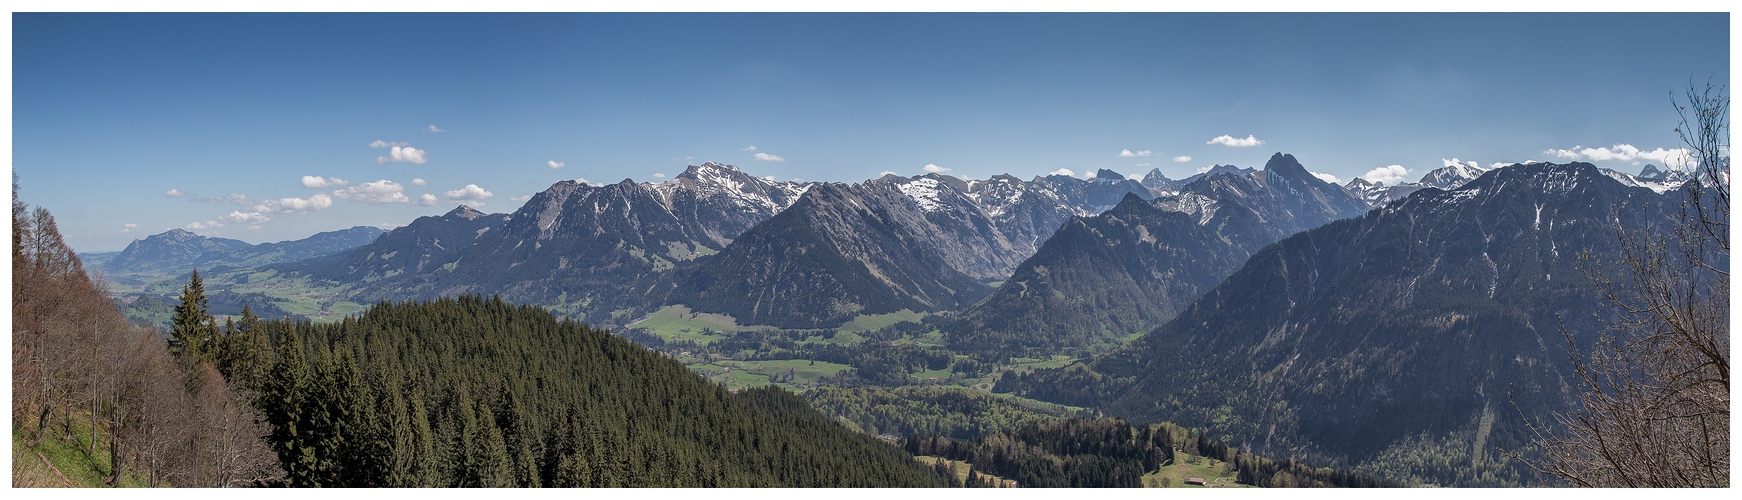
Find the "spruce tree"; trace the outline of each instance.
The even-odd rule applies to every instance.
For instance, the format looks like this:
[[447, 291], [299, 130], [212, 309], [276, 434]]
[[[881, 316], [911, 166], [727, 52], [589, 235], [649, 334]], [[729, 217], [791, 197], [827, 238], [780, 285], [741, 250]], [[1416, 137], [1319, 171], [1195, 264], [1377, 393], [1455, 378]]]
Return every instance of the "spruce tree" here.
[[189, 282], [185, 287], [174, 310], [171, 334], [169, 340], [169, 348], [172, 353], [179, 354], [186, 352], [197, 356], [206, 357], [206, 341], [213, 336], [215, 325], [209, 313], [209, 303], [196, 268], [192, 273]]

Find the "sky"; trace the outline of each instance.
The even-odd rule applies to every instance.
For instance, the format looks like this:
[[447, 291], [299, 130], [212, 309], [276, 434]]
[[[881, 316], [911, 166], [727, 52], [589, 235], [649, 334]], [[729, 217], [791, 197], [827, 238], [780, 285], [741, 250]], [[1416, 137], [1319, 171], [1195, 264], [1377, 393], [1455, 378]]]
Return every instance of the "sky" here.
[[1080, 178], [1104, 167], [1130, 176], [1156, 170], [1177, 180], [1219, 163], [1259, 169], [1273, 152], [1291, 153], [1308, 169], [1337, 180], [1411, 181], [1451, 162], [1587, 161], [1631, 173], [1680, 149], [1671, 94], [1695, 83], [1729, 84], [1729, 14], [397, 14], [14, 14], [12, 20], [12, 162], [20, 200], [52, 210], [70, 245], [82, 252], [120, 250], [135, 239], [177, 228], [261, 244], [359, 225], [393, 227], [467, 203], [486, 212], [513, 212], [527, 197], [563, 180], [659, 182], [707, 160], [735, 165], [750, 174], [785, 180], [860, 182], [888, 171], [910, 176], [934, 171], [976, 180], [1007, 172], [1025, 179], [1065, 169]]

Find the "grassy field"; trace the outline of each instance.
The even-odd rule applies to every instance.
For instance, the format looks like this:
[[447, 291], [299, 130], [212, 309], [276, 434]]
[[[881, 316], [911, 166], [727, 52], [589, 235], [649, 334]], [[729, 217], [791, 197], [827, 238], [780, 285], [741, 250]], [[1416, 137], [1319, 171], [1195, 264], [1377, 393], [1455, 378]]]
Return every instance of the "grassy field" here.
[[[687, 340], [704, 345], [727, 337], [721, 333], [765, 329], [768, 327], [740, 327], [732, 316], [718, 314], [693, 312], [687, 306], [675, 305], [662, 308], [627, 326], [631, 328], [645, 328], [654, 335], [666, 340]], [[711, 330], [719, 333], [704, 333], [705, 330]]]
[[822, 334], [818, 334], [809, 336], [796, 342], [800, 346], [824, 345], [836, 345], [845, 346], [856, 345], [864, 341], [864, 337], [855, 332], [839, 332], [831, 337], [827, 337]]
[[997, 372], [1001, 372], [1005, 370], [1010, 370], [1021, 373], [1043, 368], [1058, 368], [1066, 366], [1075, 361], [1075, 358], [1067, 355], [1054, 355], [1050, 359], [1030, 358], [1013, 358], [1013, 363], [998, 367]]
[[[978, 471], [979, 476], [990, 479], [998, 488], [1014, 488], [1016, 486], [1014, 481], [989, 474], [983, 471]], [[959, 461], [952, 461], [957, 477], [962, 480], [966, 479], [972, 466], [970, 463]], [[915, 459], [928, 466], [933, 466], [943, 458], [934, 456], [916, 456]]]
[[905, 337], [896, 341], [892, 342], [897, 345], [916, 345], [924, 347], [932, 347], [944, 345], [943, 334], [941, 331], [934, 330], [918, 336]]
[[909, 375], [917, 380], [924, 381], [933, 378], [941, 380], [949, 378], [953, 373], [951, 369], [947, 367], [939, 370], [926, 370], [913, 373]]
[[[737, 389], [767, 385], [777, 376], [784, 381], [777, 384], [790, 390], [800, 390], [816, 384], [820, 377], [834, 375], [848, 368], [848, 365], [819, 361], [794, 359], [792, 360], [770, 360], [748, 361], [722, 360], [690, 365], [691, 369], [703, 374], [716, 383], [726, 383], [729, 389]], [[784, 380], [787, 375], [791, 375], [791, 380]]]
[[1010, 400], [1020, 405], [1045, 413], [1057, 415], [1067, 415], [1082, 412], [1087, 408], [1059, 404], [1032, 399], [1019, 396], [1009, 393], [994, 393], [986, 391], [993, 396]]
[[[65, 441], [55, 436], [60, 433], [59, 426], [48, 431], [49, 436], [32, 446], [28, 446], [29, 426], [22, 422], [13, 422], [13, 487], [72, 487], [85, 488], [108, 487], [106, 480], [111, 470], [108, 457], [107, 436], [99, 434], [95, 453], [86, 453], [91, 450], [89, 421], [75, 418], [72, 437]], [[125, 473], [120, 480], [123, 487], [143, 487], [147, 484], [143, 478]], [[44, 459], [54, 465], [45, 464]]]
[[[1182, 452], [1176, 452], [1176, 458], [1174, 462], [1163, 465], [1156, 471], [1143, 476], [1143, 484], [1148, 487], [1184, 487], [1189, 488], [1212, 487], [1224, 488], [1229, 487], [1250, 488], [1254, 486], [1235, 483], [1236, 474], [1226, 463], [1206, 457], [1188, 455]], [[1206, 486], [1190, 485], [1186, 484], [1185, 480], [1191, 477], [1206, 479]]]
[[870, 315], [860, 315], [836, 328], [841, 332], [866, 332], [878, 330], [902, 322], [920, 322], [928, 313], [916, 313], [907, 309], [890, 313]]

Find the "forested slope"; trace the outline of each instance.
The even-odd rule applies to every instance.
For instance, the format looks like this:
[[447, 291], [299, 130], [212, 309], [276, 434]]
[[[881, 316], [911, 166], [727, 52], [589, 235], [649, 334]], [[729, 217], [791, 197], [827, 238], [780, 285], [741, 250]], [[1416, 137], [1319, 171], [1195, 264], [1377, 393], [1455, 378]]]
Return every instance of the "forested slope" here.
[[676, 362], [623, 339], [569, 320], [559, 321], [544, 309], [471, 296], [426, 302], [377, 304], [368, 313], [333, 324], [275, 321], [240, 326], [245, 345], [268, 345], [266, 350], [244, 351], [227, 365], [233, 375], [262, 390], [262, 408], [274, 426], [273, 443], [293, 485], [366, 486], [715, 486], [866, 487], [941, 486], [939, 478], [898, 448], [841, 427], [793, 395], [773, 387], [732, 393], [695, 375]]

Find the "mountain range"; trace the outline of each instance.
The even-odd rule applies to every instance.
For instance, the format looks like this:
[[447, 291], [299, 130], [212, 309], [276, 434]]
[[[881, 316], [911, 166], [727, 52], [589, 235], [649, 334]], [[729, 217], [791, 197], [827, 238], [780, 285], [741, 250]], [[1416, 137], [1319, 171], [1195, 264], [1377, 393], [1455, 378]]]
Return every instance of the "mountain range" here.
[[1243, 448], [1346, 466], [1415, 484], [1511, 485], [1529, 472], [1503, 455], [1530, 440], [1524, 421], [1538, 422], [1569, 403], [1571, 370], [1561, 344], [1561, 328], [1588, 343], [1599, 330], [1604, 301], [1582, 272], [1614, 266], [1621, 252], [1615, 233], [1661, 227], [1671, 218], [1678, 197], [1623, 183], [1591, 164], [1532, 164], [1493, 169], [1451, 191], [1429, 187], [1369, 213], [1296, 234], [1258, 251], [1236, 271], [1164, 325], [1085, 365], [1015, 377], [1004, 388], [1023, 394], [1086, 405], [1140, 420], [1165, 419], [1247, 440]]
[[[974, 180], [939, 174], [882, 177], [859, 183], [777, 182], [708, 162], [661, 183], [556, 183], [511, 213], [487, 214], [465, 206], [388, 231], [359, 228], [263, 246], [175, 231], [143, 239], [93, 266], [121, 272], [182, 272], [194, 265], [278, 271], [267, 278], [324, 282], [359, 303], [473, 294], [498, 295], [602, 326], [621, 327], [669, 305], [791, 331], [830, 330], [865, 316], [908, 311], [925, 319], [873, 336], [879, 341], [781, 353], [757, 352], [766, 359], [805, 352], [859, 369], [870, 359], [896, 367], [893, 376], [850, 379], [901, 382], [915, 369], [989, 373], [985, 387], [1032, 399], [1095, 409], [1141, 422], [1169, 420], [1209, 430], [1249, 451], [1346, 467], [1411, 484], [1504, 485], [1523, 483], [1530, 473], [1502, 454], [1528, 441], [1525, 426], [1568, 404], [1568, 371], [1558, 331], [1595, 332], [1603, 302], [1581, 273], [1619, 258], [1616, 230], [1648, 230], [1671, 218], [1685, 173], [1648, 166], [1637, 176], [1585, 164], [1526, 163], [1485, 170], [1464, 164], [1433, 170], [1414, 183], [1386, 186], [1357, 179], [1341, 187], [1318, 178], [1291, 155], [1277, 153], [1259, 170], [1222, 165], [1179, 181], [1152, 171], [1138, 181], [1105, 169], [1086, 179], [1060, 175]], [[1055, 359], [1062, 354], [1084, 361], [1059, 368], [1012, 368], [1015, 359]], [[901, 335], [931, 335], [926, 346], [895, 345]]]
[[953, 347], [963, 351], [1023, 355], [1035, 355], [1108, 343], [1159, 326], [1212, 286], [1220, 282], [1258, 249], [1292, 233], [1365, 212], [1367, 205], [1345, 189], [1312, 176], [1292, 155], [1277, 154], [1260, 170], [1215, 169], [1180, 187], [1178, 192], [1146, 201], [1131, 195], [1115, 208], [1097, 216], [1072, 218], [990, 296], [967, 309], [946, 327]]

